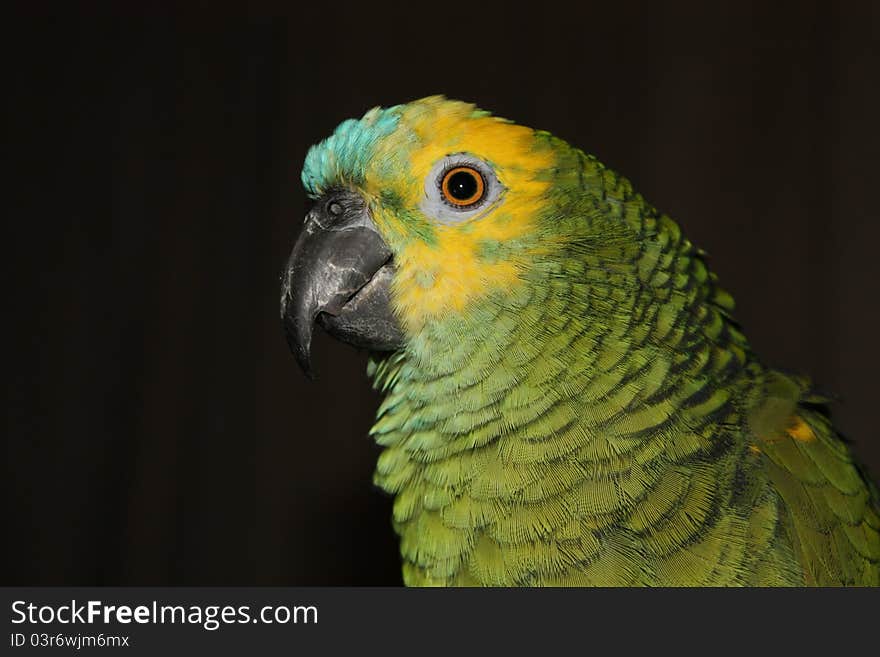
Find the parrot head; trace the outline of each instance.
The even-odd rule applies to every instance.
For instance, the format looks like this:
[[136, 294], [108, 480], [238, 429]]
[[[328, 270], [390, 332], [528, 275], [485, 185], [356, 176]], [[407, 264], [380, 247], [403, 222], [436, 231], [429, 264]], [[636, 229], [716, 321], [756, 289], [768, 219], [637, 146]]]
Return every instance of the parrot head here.
[[[490, 318], [497, 333], [499, 316], [508, 323], [519, 321], [520, 311], [541, 289], [544, 303], [552, 302], [545, 291], [555, 289], [570, 297], [590, 280], [585, 265], [601, 273], [606, 288], [615, 277], [636, 278], [645, 220], [628, 221], [626, 203], [631, 188], [589, 156], [547, 133], [518, 125], [465, 103], [436, 96], [397, 106], [369, 111], [362, 119], [342, 122], [330, 137], [309, 149], [301, 176], [305, 189], [314, 202], [282, 276], [281, 316], [291, 349], [308, 374], [312, 330], [316, 323], [341, 340], [372, 351], [395, 351], [444, 340], [449, 344], [491, 338], [483, 329]], [[614, 316], [627, 318], [612, 295], [607, 294], [590, 308], [591, 321], [611, 323]], [[536, 332], [552, 332], [552, 327], [535, 327]], [[585, 321], [579, 316], [564, 321]]]

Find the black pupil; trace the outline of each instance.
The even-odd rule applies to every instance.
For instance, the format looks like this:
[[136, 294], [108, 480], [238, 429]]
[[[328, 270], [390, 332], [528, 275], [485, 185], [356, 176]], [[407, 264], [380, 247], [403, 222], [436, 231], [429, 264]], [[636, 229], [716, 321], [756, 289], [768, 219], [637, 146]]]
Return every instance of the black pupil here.
[[478, 183], [473, 173], [464, 171], [460, 171], [453, 174], [448, 181], [448, 189], [449, 193], [454, 199], [465, 202], [472, 200], [478, 189]]

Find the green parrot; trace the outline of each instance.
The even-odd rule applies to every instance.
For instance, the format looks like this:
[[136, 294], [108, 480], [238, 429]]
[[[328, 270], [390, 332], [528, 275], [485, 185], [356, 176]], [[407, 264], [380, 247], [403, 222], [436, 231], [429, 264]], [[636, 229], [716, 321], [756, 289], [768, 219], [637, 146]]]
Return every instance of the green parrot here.
[[437, 96], [367, 113], [361, 120], [347, 120], [307, 154], [301, 178], [313, 204], [282, 277], [281, 317], [292, 350], [307, 373], [313, 325], [371, 353], [367, 372], [384, 397], [370, 434], [382, 448], [373, 481], [394, 497], [393, 525], [398, 535], [406, 585], [573, 586], [880, 585], [880, 496], [830, 421], [825, 399], [811, 390], [808, 381], [768, 368], [753, 352], [732, 316], [733, 300], [707, 268], [705, 254], [683, 236], [678, 226], [634, 191], [630, 183], [586, 154], [546, 132], [523, 127], [461, 102]]

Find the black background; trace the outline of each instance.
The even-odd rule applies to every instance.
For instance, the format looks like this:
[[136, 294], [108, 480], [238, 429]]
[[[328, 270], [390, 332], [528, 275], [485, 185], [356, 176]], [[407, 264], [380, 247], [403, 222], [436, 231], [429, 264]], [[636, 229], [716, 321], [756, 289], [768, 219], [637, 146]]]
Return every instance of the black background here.
[[390, 528], [390, 501], [369, 484], [377, 450], [366, 436], [378, 399], [365, 380], [365, 356], [319, 335], [313, 356], [320, 380], [308, 383], [288, 353], [278, 322], [278, 276], [306, 209], [298, 174], [306, 149], [346, 117], [437, 92], [466, 100], [527, 125], [550, 130], [623, 172], [648, 199], [678, 220], [693, 241], [711, 252], [713, 268], [738, 301], [738, 317], [765, 362], [810, 376], [843, 401], [834, 412], [862, 458], [880, 472], [880, 437], [876, 429], [878, 290], [878, 176], [880, 96], [879, 5], [868, 2], [633, 4], [611, 2], [490, 6], [477, 3], [265, 5], [236, 12], [209, 2], [132, 14], [84, 3], [62, 14], [19, 8], [6, 17], [5, 95], [8, 117], [6, 206], [4, 348], [6, 474], [4, 584], [399, 584], [397, 542]]

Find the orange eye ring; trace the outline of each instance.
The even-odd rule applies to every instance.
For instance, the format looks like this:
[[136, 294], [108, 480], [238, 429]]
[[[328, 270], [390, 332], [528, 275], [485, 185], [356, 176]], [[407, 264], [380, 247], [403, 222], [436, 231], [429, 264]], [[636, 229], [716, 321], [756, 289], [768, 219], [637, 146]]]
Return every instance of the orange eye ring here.
[[455, 207], [460, 208], [468, 207], [476, 204], [483, 199], [485, 192], [485, 182], [481, 173], [473, 167], [467, 166], [457, 166], [448, 170], [443, 176], [440, 187], [444, 200]]

